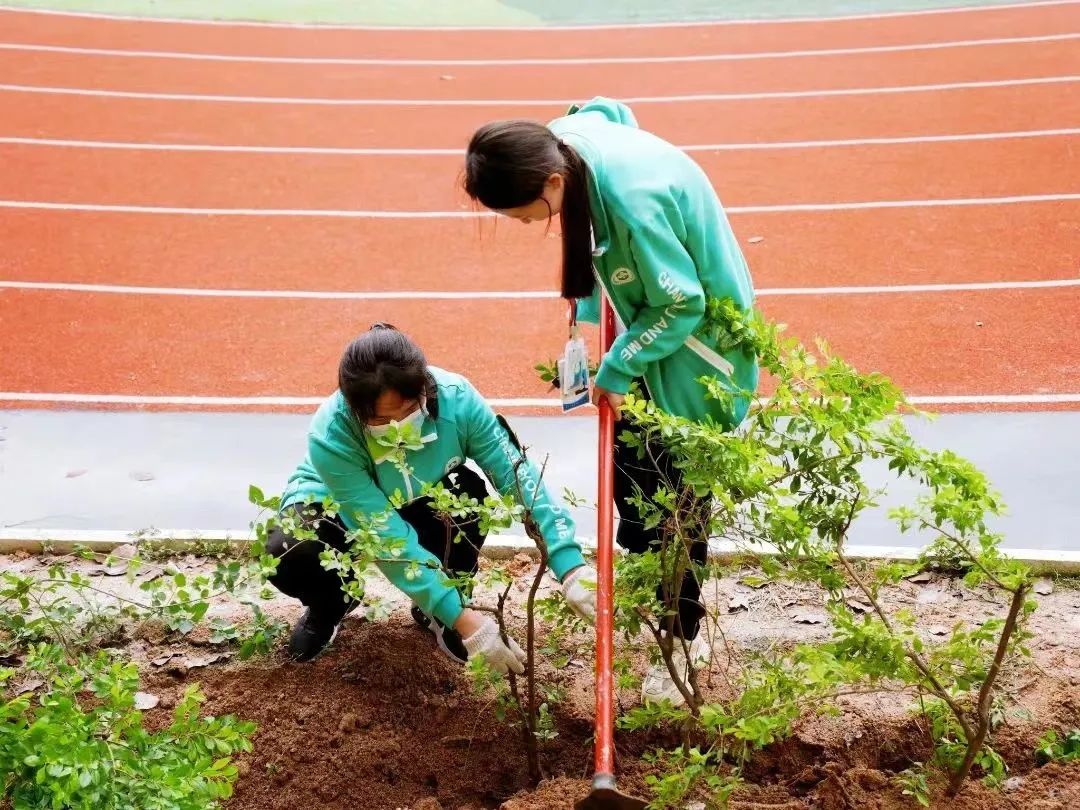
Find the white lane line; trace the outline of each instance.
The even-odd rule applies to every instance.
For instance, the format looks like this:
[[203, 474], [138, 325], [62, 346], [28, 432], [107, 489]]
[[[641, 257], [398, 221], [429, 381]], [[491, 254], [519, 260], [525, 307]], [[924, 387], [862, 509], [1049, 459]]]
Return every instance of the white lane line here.
[[226, 298], [286, 299], [383, 301], [388, 300], [522, 300], [559, 298], [559, 293], [555, 291], [337, 291], [228, 289], [159, 287], [124, 285], [13, 281], [0, 280], [0, 289], [15, 289], [49, 291], [63, 291], [93, 293]]
[[950, 395], [928, 396], [907, 396], [908, 403], [918, 405], [926, 404], [943, 405], [984, 404], [1059, 404], [1080, 403], [1080, 393], [1072, 394], [1031, 394], [1009, 395]]
[[[254, 96], [183, 93], [165, 93], [11, 84], [0, 84], [0, 91], [38, 94], [169, 101], [190, 101], [226, 103], [328, 106], [461, 107], [563, 107], [578, 103], [579, 99], [421, 99]], [[769, 99], [834, 97], [898, 94], [1061, 84], [1080, 82], [1080, 75], [1061, 76], [915, 85], [737, 93], [697, 94], [629, 97], [619, 99], [628, 104], [662, 104], [692, 102], [764, 100]]]
[[[0, 208], [33, 210], [213, 216], [319, 217], [369, 219], [446, 219], [494, 217], [493, 213], [485, 211], [433, 211], [322, 209], [218, 208], [201, 208], [52, 202], [44, 201], [0, 200]], [[871, 201], [865, 202], [789, 204], [784, 205], [730, 206], [725, 209], [728, 214], [811, 212], [905, 208], [1000, 205], [1071, 201], [1080, 200], [1080, 193], [1051, 194], [976, 198]]]
[[[526, 300], [559, 298], [557, 291], [385, 291], [340, 291], [201, 288], [0, 280], [0, 289], [136, 295], [225, 298], [308, 300], [400, 301], [405, 300]], [[838, 286], [763, 288], [754, 291], [758, 297], [939, 293], [967, 291], [1022, 290], [1080, 287], [1080, 278], [1046, 280], [898, 285]]]
[[821, 204], [816, 203], [769, 206], [752, 206], [732, 207], [725, 209], [731, 214], [790, 212], [805, 212], [847, 210], [863, 210], [920, 207], [937, 207], [1014, 204], [1059, 201], [1080, 200], [1080, 193], [1066, 193], [1064, 194], [1034, 195], [985, 198], [880, 201], [849, 203]]
[[494, 217], [492, 213], [484, 211], [395, 211], [314, 209], [203, 208], [92, 204], [28, 201], [0, 200], [0, 208], [119, 213], [216, 216], [323, 217], [373, 219], [430, 219]]
[[571, 25], [493, 26], [410, 26], [230, 20], [210, 20], [109, 14], [96, 12], [53, 10], [0, 5], [0, 11], [31, 14], [116, 21], [132, 21], [150, 24], [159, 23], [201, 26], [324, 30], [387, 31], [427, 31], [438, 32], [461, 31], [519, 31], [556, 34], [576, 30], [606, 30], [672, 28], [704, 28], [758, 25], [817, 24], [833, 22], [995, 12], [1002, 10], [1024, 10], [1033, 8], [1075, 5], [1078, 0], [1037, 0], [1033, 2], [1022, 2], [885, 12], [877, 12], [819, 17], [807, 16], [771, 19], [767, 18], [631, 23], [604, 23]]
[[[171, 395], [155, 396], [100, 394], [15, 392], [0, 392], [0, 402], [45, 402], [65, 404], [165, 405], [194, 406], [272, 406], [276, 407], [315, 406], [322, 404], [326, 397], [274, 396], [262, 396], [240, 397]], [[487, 402], [494, 407], [561, 407], [561, 400], [548, 398], [486, 398]]]
[[755, 291], [757, 296], [850, 295], [913, 293], [935, 293], [971, 291], [1016, 290], [1080, 287], [1080, 277], [1076, 278], [1024, 281], [980, 282], [898, 285], [838, 286], [806, 287], [764, 288]]
[[947, 41], [898, 45], [690, 55], [656, 56], [530, 58], [516, 59], [403, 59], [332, 57], [296, 57], [144, 50], [132, 50], [49, 45], [34, 43], [0, 43], [0, 51], [65, 54], [70, 55], [262, 64], [404, 67], [500, 67], [523, 66], [583, 66], [606, 65], [706, 63], [916, 52], [992, 46], [1003, 46], [1067, 41], [1080, 39], [1080, 33], [1059, 33], [1043, 35]]
[[[228, 397], [224, 396], [81, 394], [77, 393], [23, 392], [0, 392], [0, 402], [21, 402], [67, 404], [177, 406], [219, 406], [226, 407], [267, 406], [272, 407], [319, 406], [326, 397], [273, 396]], [[909, 396], [907, 401], [915, 405], [980, 405], [1065, 404], [1080, 403], [1080, 393], [1041, 394], [992, 394]], [[485, 398], [494, 407], [560, 408], [561, 400], [555, 398]]]
[[[365, 156], [464, 156], [464, 150], [456, 148], [327, 147], [303, 146], [278, 146], [166, 143], [82, 140], [0, 136], [0, 144], [47, 147], [126, 150], [141, 151], [278, 154], [299, 154]], [[689, 153], [731, 151], [774, 150], [935, 143], [970, 142], [1069, 136], [1080, 135], [1080, 128], [1051, 129], [961, 134], [822, 140], [699, 144], [678, 146]]]

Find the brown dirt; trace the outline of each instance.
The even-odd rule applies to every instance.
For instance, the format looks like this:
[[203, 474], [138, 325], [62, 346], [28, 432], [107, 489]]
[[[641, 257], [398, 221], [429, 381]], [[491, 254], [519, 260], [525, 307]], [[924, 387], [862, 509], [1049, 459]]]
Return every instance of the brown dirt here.
[[[293, 665], [279, 659], [255, 664], [232, 663], [184, 674], [158, 669], [148, 675], [145, 689], [160, 694], [177, 693], [188, 679], [198, 678], [209, 697], [207, 712], [235, 714], [259, 723], [253, 753], [241, 760], [241, 773], [229, 810], [291, 810], [295, 808], [441, 810], [552, 810], [570, 807], [588, 791], [592, 757], [590, 721], [579, 700], [567, 700], [557, 715], [559, 738], [545, 747], [545, 767], [552, 778], [530, 792], [525, 772], [523, 748], [519, 734], [496, 719], [487, 698], [475, 695], [461, 670], [435, 652], [431, 639], [399, 611], [387, 622], [347, 621], [333, 650], [311, 665]], [[897, 696], [886, 694], [845, 697], [840, 716], [811, 717], [801, 722], [791, 738], [760, 753], [747, 769], [748, 784], [729, 805], [735, 810], [898, 810], [915, 807], [890, 780], [913, 760], [927, 760], [930, 750], [926, 735]], [[997, 733], [996, 744], [1020, 782], [1008, 793], [971, 783], [955, 801], [940, 800], [933, 806], [970, 810], [997, 808], [1044, 810], [1080, 807], [1080, 765], [1034, 768], [1031, 749], [1045, 727], [1080, 724], [1076, 692], [1057, 677], [1044, 675], [1016, 696], [1034, 714], [1030, 720], [1013, 719]], [[638, 758], [663, 736], [624, 735], [620, 735], [620, 787], [645, 796], [648, 767]], [[592, 674], [579, 667], [546, 676], [587, 694]]]
[[[162, 698], [159, 707], [146, 713], [148, 727], [163, 724], [186, 683], [200, 681], [208, 697], [206, 713], [235, 715], [259, 723], [252, 753], [238, 759], [241, 775], [227, 810], [482, 810], [552, 810], [570, 807], [588, 791], [592, 762], [592, 674], [587, 648], [562, 670], [542, 669], [541, 679], [566, 691], [555, 712], [559, 736], [543, 749], [548, 780], [530, 791], [520, 733], [497, 720], [489, 696], [474, 694], [466, 674], [438, 653], [430, 636], [413, 625], [402, 603], [386, 622], [348, 618], [332, 650], [312, 664], [294, 665], [279, 654], [259, 662], [228, 661], [193, 670], [147, 663], [166, 652], [181, 651], [207, 656], [207, 641], [196, 632], [183, 646], [157, 632], [136, 633], [128, 648], [144, 665], [143, 689]], [[907, 810], [918, 807], [891, 781], [896, 772], [931, 756], [925, 729], [909, 712], [907, 697], [891, 693], [842, 697], [838, 714], [805, 717], [790, 738], [757, 754], [746, 770], [747, 785], [730, 802], [733, 810]], [[954, 801], [943, 798], [944, 784], [934, 783], [934, 807], [962, 810], [1062, 810], [1080, 807], [1080, 765], [1035, 767], [1031, 752], [1045, 729], [1080, 726], [1080, 591], [1062, 590], [1041, 598], [1031, 626], [1034, 663], [1010, 668], [1003, 675], [1007, 714], [992, 743], [1008, 762], [1011, 778], [1005, 790], [992, 790], [972, 780]], [[827, 627], [792, 622], [792, 611], [813, 607], [813, 596], [789, 585], [753, 590], [748, 610], [720, 616], [732, 654], [825, 635]], [[947, 582], [933, 582], [942, 594], [928, 600], [925, 586], [904, 585], [893, 599], [916, 613], [932, 639], [934, 627], [962, 618], [979, 619], [1000, 608]], [[632, 735], [619, 732], [619, 787], [646, 797], [649, 770], [640, 755], [675, 738], [658, 732]], [[724, 691], [723, 644], [718, 641], [710, 694]], [[718, 583], [713, 596], [724, 609], [738, 585], [731, 577]], [[290, 621], [300, 612], [290, 600], [275, 600], [267, 610]], [[519, 617], [524, 586], [516, 588], [511, 615]], [[521, 577], [528, 578], [530, 567], [515, 559]], [[623, 705], [634, 705], [636, 697], [624, 693]], [[388, 585], [384, 596], [397, 598]]]

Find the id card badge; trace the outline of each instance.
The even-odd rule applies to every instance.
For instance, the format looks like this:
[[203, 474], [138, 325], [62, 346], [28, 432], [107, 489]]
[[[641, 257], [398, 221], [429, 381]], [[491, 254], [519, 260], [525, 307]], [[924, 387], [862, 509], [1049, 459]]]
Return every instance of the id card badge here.
[[565, 347], [563, 356], [557, 361], [562, 407], [564, 413], [590, 402], [590, 381], [587, 346], [583, 338], [578, 336], [575, 328]]

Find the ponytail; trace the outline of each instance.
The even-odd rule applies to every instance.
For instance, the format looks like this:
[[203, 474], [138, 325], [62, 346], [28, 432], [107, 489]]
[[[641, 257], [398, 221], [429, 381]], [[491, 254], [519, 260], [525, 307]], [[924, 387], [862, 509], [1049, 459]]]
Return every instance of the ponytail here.
[[561, 213], [562, 227], [562, 253], [561, 296], [566, 299], [586, 298], [592, 295], [595, 285], [593, 266], [592, 228], [588, 184], [588, 167], [578, 153], [565, 142], [558, 140], [557, 147], [564, 160], [565, 169], [563, 173], [565, 184]]

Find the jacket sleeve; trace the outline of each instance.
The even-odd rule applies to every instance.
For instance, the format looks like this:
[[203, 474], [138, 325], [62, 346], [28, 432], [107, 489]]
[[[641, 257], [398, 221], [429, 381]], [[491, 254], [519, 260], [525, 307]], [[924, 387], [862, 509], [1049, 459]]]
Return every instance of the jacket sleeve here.
[[520, 495], [524, 494], [525, 506], [531, 505], [533, 516], [548, 547], [550, 570], [559, 581], [572, 569], [584, 564], [583, 554], [575, 536], [575, 525], [565, 508], [551, 497], [534, 464], [527, 459], [519, 465], [522, 454], [511, 434], [498, 420], [488, 404], [470, 384], [466, 383], [464, 393], [466, 422], [465, 453], [476, 462], [502, 495], [511, 494], [521, 504]]
[[597, 284], [592, 294], [586, 298], [576, 299], [577, 311], [577, 318], [579, 322], [595, 324], [599, 324], [600, 320], [600, 310], [602, 290], [599, 284]]
[[625, 332], [617, 337], [601, 363], [596, 380], [600, 387], [622, 395], [628, 391], [633, 380], [642, 376], [648, 365], [677, 351], [700, 323], [705, 310], [705, 296], [694, 261], [684, 246], [686, 231], [681, 213], [672, 199], [648, 201], [634, 208], [635, 229], [631, 235], [630, 250], [644, 290], [646, 305], [639, 310]]
[[[358, 448], [350, 447], [351, 442], [342, 437], [331, 439], [312, 436], [309, 440], [309, 452], [313, 466], [339, 506], [341, 518], [349, 530], [356, 530], [360, 524], [359, 516], [386, 516], [378, 531], [379, 535], [388, 541], [399, 540], [405, 543], [398, 562], [389, 561], [376, 563], [381, 572], [425, 612], [433, 615], [446, 625], [453, 626], [464, 608], [458, 591], [448, 585], [440, 569], [431, 565], [440, 563], [436, 557], [421, 546], [415, 529], [402, 518], [376, 484], [358, 453]], [[410, 580], [405, 577], [411, 560], [421, 563], [418, 576]]]

